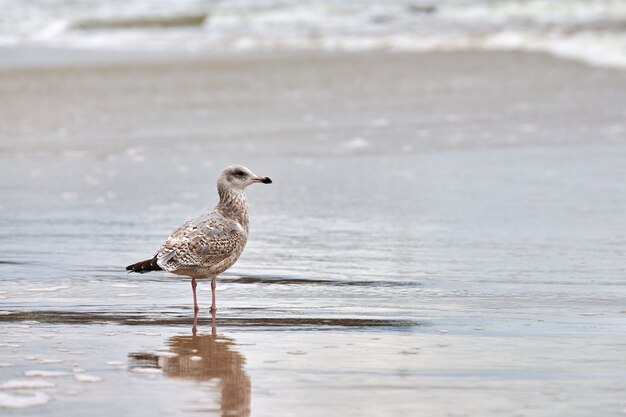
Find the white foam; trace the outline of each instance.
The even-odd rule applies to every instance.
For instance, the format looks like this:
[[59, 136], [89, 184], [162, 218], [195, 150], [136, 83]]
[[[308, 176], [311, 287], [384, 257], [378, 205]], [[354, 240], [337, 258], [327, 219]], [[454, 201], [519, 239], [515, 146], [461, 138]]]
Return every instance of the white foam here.
[[163, 373], [162, 369], [158, 368], [140, 367], [135, 367], [137, 368], [132, 368], [131, 371], [135, 373], [146, 374], [161, 374]]
[[171, 358], [179, 356], [177, 353], [166, 351], [155, 351], [154, 354], [155, 355], [162, 357], [169, 358]]
[[201, 356], [197, 356], [195, 355], [188, 358], [192, 361], [201, 361], [202, 359], [202, 357]]
[[89, 383], [93, 383], [102, 381], [102, 378], [97, 376], [81, 373], [79, 373], [74, 375], [75, 379], [81, 382]]
[[37, 370], [30, 370], [24, 372], [24, 375], [28, 377], [60, 377], [69, 375], [69, 372], [59, 371]]
[[39, 379], [13, 379], [0, 384], [0, 390], [9, 390], [32, 389], [51, 388], [55, 386], [55, 384], [51, 382]]
[[36, 392], [29, 394], [16, 394], [12, 393], [0, 392], [0, 408], [14, 408], [19, 409], [32, 407], [46, 404], [50, 401], [50, 397], [46, 394], [41, 392]]
[[117, 284], [113, 284], [110, 286], [117, 288], [138, 288], [139, 286], [140, 285], [129, 284], [119, 283], [115, 283]]

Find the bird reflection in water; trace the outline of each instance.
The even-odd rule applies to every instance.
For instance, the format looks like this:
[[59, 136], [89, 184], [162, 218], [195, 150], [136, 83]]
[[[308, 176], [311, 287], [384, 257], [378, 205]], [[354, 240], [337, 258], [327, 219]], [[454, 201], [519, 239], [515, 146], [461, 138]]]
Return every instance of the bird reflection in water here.
[[221, 388], [221, 416], [245, 417], [250, 415], [251, 388], [250, 379], [244, 370], [245, 358], [238, 352], [232, 349], [235, 342], [233, 339], [217, 335], [215, 329], [215, 322], [213, 321], [212, 335], [196, 335], [195, 322], [193, 336], [175, 336], [168, 339], [169, 353], [162, 355], [151, 353], [129, 353], [130, 363], [130, 368], [140, 368], [151, 367], [160, 368], [167, 377], [195, 381], [201, 381], [218, 380]]

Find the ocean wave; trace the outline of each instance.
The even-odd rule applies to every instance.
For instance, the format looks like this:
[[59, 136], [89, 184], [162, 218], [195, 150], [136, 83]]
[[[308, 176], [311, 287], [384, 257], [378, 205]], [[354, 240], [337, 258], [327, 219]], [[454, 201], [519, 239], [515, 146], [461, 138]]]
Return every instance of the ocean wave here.
[[127, 50], [187, 50], [192, 51], [301, 50], [348, 51], [385, 50], [392, 51], [414, 51], [495, 50], [543, 52], [596, 65], [626, 68], [626, 0], [439, 0], [398, 0], [381, 3], [373, 1], [325, 0], [311, 3], [294, 0], [226, 0], [209, 4], [196, 0], [165, 0], [157, 7], [145, 0], [132, 0], [113, 5], [104, 0], [51, 0], [47, 2], [11, 2], [0, 0], [5, 12], [0, 18], [0, 45], [15, 47], [26, 45], [72, 48]]

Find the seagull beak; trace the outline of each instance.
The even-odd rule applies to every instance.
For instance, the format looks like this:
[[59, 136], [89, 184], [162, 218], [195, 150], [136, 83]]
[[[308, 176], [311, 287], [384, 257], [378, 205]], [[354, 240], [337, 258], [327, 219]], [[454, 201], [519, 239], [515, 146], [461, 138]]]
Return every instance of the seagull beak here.
[[272, 182], [272, 180], [268, 177], [260, 177], [260, 176], [253, 179], [253, 182], [258, 183], [271, 184]]

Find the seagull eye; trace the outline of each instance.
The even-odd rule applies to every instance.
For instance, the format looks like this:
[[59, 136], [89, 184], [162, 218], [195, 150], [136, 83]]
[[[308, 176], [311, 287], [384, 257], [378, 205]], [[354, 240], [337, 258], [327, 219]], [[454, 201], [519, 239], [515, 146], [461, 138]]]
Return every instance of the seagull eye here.
[[245, 176], [245, 172], [241, 170], [238, 170], [234, 172], [234, 175], [241, 177]]

